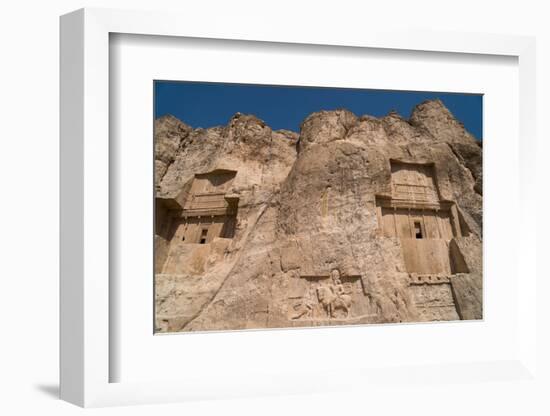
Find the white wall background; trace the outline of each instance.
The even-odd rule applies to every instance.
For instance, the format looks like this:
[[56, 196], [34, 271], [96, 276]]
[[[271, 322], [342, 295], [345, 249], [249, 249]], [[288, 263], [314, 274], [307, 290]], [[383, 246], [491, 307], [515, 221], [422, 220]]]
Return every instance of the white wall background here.
[[[21, 0], [3, 3], [0, 13], [1, 54], [0, 77], [0, 175], [3, 199], [0, 208], [0, 280], [0, 313], [3, 331], [0, 346], [0, 413], [6, 415], [29, 414], [75, 414], [83, 411], [56, 399], [58, 379], [58, 98], [59, 75], [58, 19], [60, 15], [81, 7], [103, 7], [177, 10], [186, 12], [190, 19], [203, 19], [206, 25], [213, 14], [230, 17], [234, 13], [247, 14], [252, 19], [275, 19], [284, 31], [287, 25], [301, 25], [306, 31], [308, 22], [325, 23], [328, 31], [337, 31], [341, 25], [363, 26], [386, 21], [392, 25], [443, 30], [536, 35], [538, 43], [538, 97], [539, 169], [538, 188], [542, 193], [549, 188], [548, 175], [541, 165], [546, 163], [544, 155], [550, 153], [550, 130], [545, 120], [550, 111], [550, 30], [544, 1], [492, 1], [466, 0], [451, 2], [419, 0], [363, 1], [277, 1], [265, 2], [244, 0], [189, 2], [162, 0], [98, 0], [78, 1], [58, 0], [44, 1]], [[397, 396], [390, 385], [385, 394], [360, 396], [343, 393], [319, 396], [272, 398], [91, 410], [101, 415], [146, 414], [161, 412], [168, 414], [253, 414], [270, 415], [293, 414], [462, 414], [550, 414], [550, 406], [541, 391], [501, 383], [471, 386], [457, 383], [453, 395], [437, 386], [400, 391]], [[541, 365], [548, 366], [550, 306], [539, 305], [546, 321], [539, 324], [544, 349], [540, 355]], [[542, 247], [542, 235], [548, 235], [548, 220], [541, 219], [548, 196], [542, 195], [538, 209], [540, 221], [539, 236], [540, 264], [549, 251], [548, 245]], [[550, 290], [550, 285], [545, 283], [538, 291]]]

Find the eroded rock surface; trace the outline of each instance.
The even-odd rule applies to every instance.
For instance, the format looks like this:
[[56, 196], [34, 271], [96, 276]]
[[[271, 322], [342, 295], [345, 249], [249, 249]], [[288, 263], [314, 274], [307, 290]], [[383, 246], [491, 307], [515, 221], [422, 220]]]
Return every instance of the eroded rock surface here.
[[155, 121], [156, 153], [156, 328], [160, 332], [217, 330], [468, 319], [482, 319], [482, 148], [439, 100], [418, 104], [409, 121], [394, 113], [381, 118], [357, 116], [347, 110], [323, 111], [309, 115], [302, 124], [300, 134], [288, 131], [274, 131], [255, 116], [236, 114], [226, 126], [194, 130], [170, 115]]

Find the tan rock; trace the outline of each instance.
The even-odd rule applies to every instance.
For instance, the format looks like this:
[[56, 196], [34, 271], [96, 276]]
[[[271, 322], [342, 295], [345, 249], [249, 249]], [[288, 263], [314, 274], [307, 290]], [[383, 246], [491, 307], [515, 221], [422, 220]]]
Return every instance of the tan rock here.
[[481, 148], [439, 100], [419, 104], [408, 121], [394, 113], [379, 119], [369, 116], [358, 117], [346, 110], [324, 111], [310, 115], [302, 124], [300, 135], [287, 131], [272, 131], [262, 120], [250, 115], [236, 114], [225, 127], [191, 130], [170, 116], [156, 121], [158, 168], [157, 172], [156, 239], [156, 325], [158, 332], [193, 331], [467, 319], [482, 319], [482, 245]]

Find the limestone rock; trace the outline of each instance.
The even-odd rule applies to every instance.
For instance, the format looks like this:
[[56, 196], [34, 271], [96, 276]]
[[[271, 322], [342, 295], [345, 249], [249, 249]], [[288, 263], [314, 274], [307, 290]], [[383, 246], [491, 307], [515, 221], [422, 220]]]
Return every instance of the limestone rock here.
[[160, 118], [155, 121], [155, 177], [159, 182], [163, 177], [171, 163], [175, 160], [181, 143], [187, 136], [192, 129], [173, 116], [168, 115]]
[[332, 141], [344, 139], [348, 131], [357, 121], [357, 117], [349, 111], [345, 110], [337, 110], [335, 111], [323, 111], [312, 114], [305, 119], [301, 126], [300, 141], [300, 148], [305, 150], [314, 144], [328, 143]]
[[170, 116], [159, 119], [155, 124], [157, 176], [156, 234], [155, 239], [156, 329], [161, 332], [218, 330], [466, 319], [482, 319], [482, 196], [482, 148], [440, 101], [428, 101], [416, 107], [409, 121], [392, 112], [385, 117], [357, 116], [347, 110], [323, 111], [308, 116], [302, 124], [300, 134], [284, 130], [274, 131], [254, 115], [235, 114], [226, 126], [194, 130]]
[[465, 130], [463, 124], [458, 121], [444, 105], [440, 100], [430, 100], [420, 104], [413, 109], [409, 123], [417, 128], [421, 128], [425, 129], [432, 135], [435, 140], [442, 141], [449, 143], [461, 143], [476, 144], [475, 138]]

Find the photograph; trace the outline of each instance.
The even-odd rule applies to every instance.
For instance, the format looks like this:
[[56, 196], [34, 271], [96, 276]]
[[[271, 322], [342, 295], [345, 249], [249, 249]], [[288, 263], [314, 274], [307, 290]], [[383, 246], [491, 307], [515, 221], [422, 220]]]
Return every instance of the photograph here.
[[37, 415], [80, 416], [89, 408], [92, 416], [328, 416], [352, 414], [444, 416], [550, 416], [550, 314], [548, 264], [550, 221], [548, 197], [550, 142], [550, 93], [550, 24], [545, 2], [462, 1], [445, 8], [435, 0], [376, 2], [209, 0], [202, 1], [58, 0], [20, 0], [2, 4], [2, 44], [3, 184], [2, 308], [6, 331], [2, 344], [0, 416]]
[[482, 265], [483, 187], [482, 144], [483, 94], [275, 85], [265, 85], [154, 80], [154, 251], [155, 333], [215, 331], [472, 320], [483, 320], [483, 280]]

